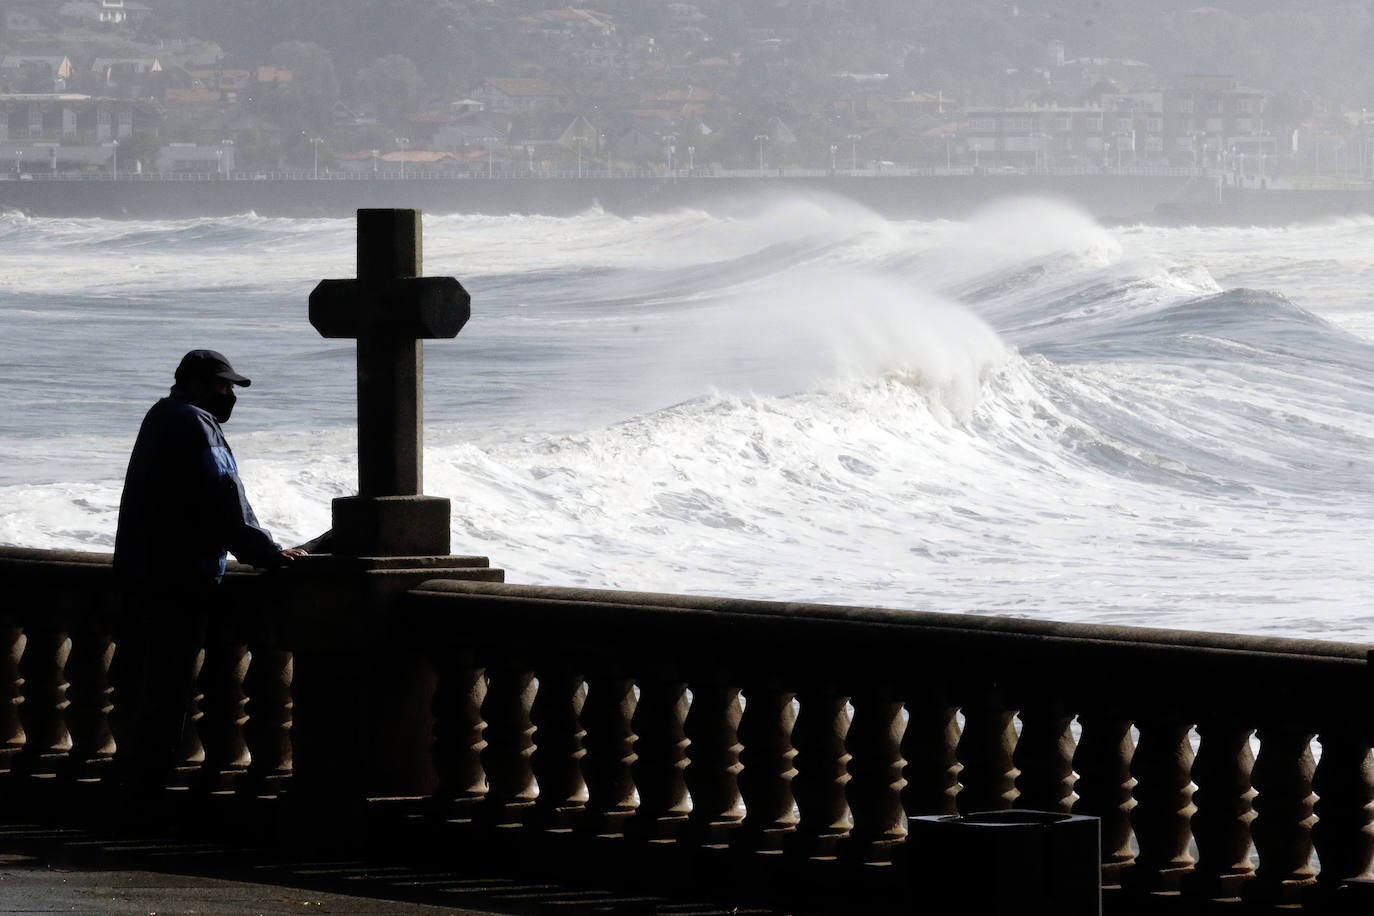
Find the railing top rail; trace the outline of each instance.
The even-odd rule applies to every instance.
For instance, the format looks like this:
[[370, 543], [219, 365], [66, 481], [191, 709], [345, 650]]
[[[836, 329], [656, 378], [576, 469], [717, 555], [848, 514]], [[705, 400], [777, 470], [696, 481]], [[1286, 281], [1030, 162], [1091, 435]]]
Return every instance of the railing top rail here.
[[[1284, 657], [1336, 666], [1366, 666], [1374, 644], [1064, 622], [1035, 619], [715, 597], [441, 580], [428, 580], [410, 591], [411, 596], [421, 608], [428, 603], [441, 607], [447, 600], [460, 597], [501, 603], [509, 627], [524, 626], [508, 613], [521, 607], [530, 610], [577, 607], [579, 624], [595, 625], [602, 618], [626, 626], [638, 614], [667, 612], [703, 620], [727, 616], [742, 624], [750, 621], [859, 627], [882, 631], [882, 640], [914, 638], [974, 638], [990, 644], [1014, 639], [1020, 651], [1031, 653], [1053, 647], [1059, 650], [1108, 646], [1123, 650], [1238, 659], [1245, 657], [1257, 662], [1277, 662]], [[460, 626], [475, 625], [466, 614]]]

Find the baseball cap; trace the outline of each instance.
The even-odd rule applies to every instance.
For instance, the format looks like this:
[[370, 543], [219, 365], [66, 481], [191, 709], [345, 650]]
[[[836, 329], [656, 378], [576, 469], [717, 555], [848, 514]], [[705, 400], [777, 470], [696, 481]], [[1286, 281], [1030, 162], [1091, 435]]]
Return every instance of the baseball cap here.
[[247, 387], [252, 383], [250, 379], [235, 372], [226, 358], [216, 350], [198, 349], [189, 352], [184, 356], [175, 372], [175, 378], [179, 381], [190, 378], [215, 378], [225, 380], [237, 385]]

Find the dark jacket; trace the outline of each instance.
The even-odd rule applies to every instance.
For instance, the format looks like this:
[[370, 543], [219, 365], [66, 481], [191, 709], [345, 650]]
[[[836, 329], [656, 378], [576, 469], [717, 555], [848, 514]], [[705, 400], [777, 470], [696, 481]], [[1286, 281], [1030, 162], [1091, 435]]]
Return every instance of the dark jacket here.
[[258, 522], [246, 498], [235, 461], [218, 422], [208, 412], [190, 403], [181, 389], [173, 388], [170, 395], [157, 402], [145, 416], [128, 465], [120, 508], [114, 556], [115, 572], [127, 586], [176, 588], [216, 584], [224, 574], [228, 550], [240, 561], [263, 567], [278, 564], [281, 548]]

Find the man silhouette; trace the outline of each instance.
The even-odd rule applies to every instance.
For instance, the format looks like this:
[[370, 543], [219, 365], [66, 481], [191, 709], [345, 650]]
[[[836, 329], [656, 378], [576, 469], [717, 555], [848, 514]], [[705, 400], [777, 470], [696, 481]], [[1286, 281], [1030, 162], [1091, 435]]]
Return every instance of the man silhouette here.
[[240, 561], [263, 567], [282, 566], [307, 552], [301, 548], [283, 549], [259, 523], [248, 502], [235, 460], [221, 429], [236, 403], [235, 387], [249, 387], [251, 380], [235, 372], [225, 357], [214, 350], [192, 350], [180, 362], [170, 394], [153, 405], [144, 418], [126, 472], [114, 552], [114, 571], [125, 592], [125, 615], [116, 637], [114, 681], [119, 773], [126, 791], [126, 801], [137, 808], [157, 802], [175, 764], [194, 690], [198, 656], [204, 645], [207, 623], [231, 551]]

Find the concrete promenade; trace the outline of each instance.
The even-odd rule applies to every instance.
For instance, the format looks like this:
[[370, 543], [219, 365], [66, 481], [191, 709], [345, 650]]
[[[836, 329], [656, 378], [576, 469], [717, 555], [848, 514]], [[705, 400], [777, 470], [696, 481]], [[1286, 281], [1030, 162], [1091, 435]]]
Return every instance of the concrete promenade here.
[[39, 826], [0, 825], [0, 914], [79, 913], [139, 916], [315, 913], [336, 914], [494, 916], [614, 914], [618, 916], [714, 916], [718, 914], [767, 914], [773, 911], [612, 892], [588, 887], [577, 888], [405, 862], [344, 858], [294, 858], [279, 851], [243, 849], [158, 837], [133, 839]]

